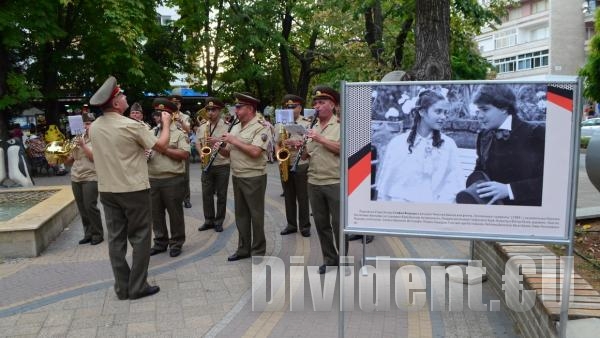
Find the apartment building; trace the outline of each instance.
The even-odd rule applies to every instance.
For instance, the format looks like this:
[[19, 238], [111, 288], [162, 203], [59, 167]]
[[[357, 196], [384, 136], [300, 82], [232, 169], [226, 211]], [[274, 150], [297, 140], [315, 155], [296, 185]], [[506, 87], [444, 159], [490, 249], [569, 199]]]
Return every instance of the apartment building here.
[[481, 54], [494, 65], [497, 79], [541, 79], [559, 76], [570, 76], [577, 75], [578, 71], [586, 62], [586, 41], [594, 34], [593, 13], [597, 6], [597, 1], [565, 0], [520, 0], [517, 5], [513, 6], [502, 20], [502, 24], [493, 28], [487, 28], [476, 38]]

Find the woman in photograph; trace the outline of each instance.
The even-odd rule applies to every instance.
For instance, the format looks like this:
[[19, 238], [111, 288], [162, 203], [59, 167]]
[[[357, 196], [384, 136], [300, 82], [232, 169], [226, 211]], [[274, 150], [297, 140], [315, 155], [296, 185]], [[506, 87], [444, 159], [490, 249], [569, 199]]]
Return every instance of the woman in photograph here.
[[378, 200], [415, 203], [454, 203], [457, 192], [461, 190], [464, 185], [464, 179], [461, 174], [458, 162], [458, 149], [453, 139], [447, 136], [440, 131], [447, 117], [448, 107], [448, 102], [440, 92], [430, 89], [419, 92], [415, 105], [411, 112], [414, 122], [410, 130], [393, 138], [387, 146], [376, 184]]

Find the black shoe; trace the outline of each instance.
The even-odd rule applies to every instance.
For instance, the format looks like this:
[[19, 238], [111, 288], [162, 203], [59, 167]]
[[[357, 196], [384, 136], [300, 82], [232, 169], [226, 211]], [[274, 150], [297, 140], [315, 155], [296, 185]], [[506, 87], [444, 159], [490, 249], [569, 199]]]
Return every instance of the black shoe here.
[[86, 244], [92, 242], [92, 239], [90, 238], [84, 238], [82, 239], [77, 243], [81, 245], [83, 244]]
[[326, 269], [327, 265], [324, 264], [324, 265], [319, 266], [318, 271], [319, 274], [324, 274], [326, 273]]
[[158, 286], [148, 286], [139, 294], [135, 296], [130, 296], [129, 299], [137, 299], [153, 295], [159, 292], [160, 291], [160, 287]]
[[301, 231], [302, 236], [305, 237], [310, 237], [311, 235], [310, 230], [303, 230], [305, 231]]
[[103, 242], [104, 240], [103, 238], [100, 238], [96, 239], [92, 239], [91, 241], [91, 245], [97, 245]]
[[181, 253], [181, 249], [179, 248], [171, 248], [169, 252], [170, 257], [176, 257], [180, 255]]
[[352, 234], [347, 237], [347, 240], [350, 241], [360, 240], [362, 239], [362, 235], [356, 234]]
[[374, 239], [374, 236], [367, 235], [366, 238], [366, 242], [367, 244], [371, 243]]
[[285, 197], [285, 195], [286, 194], [282, 193], [281, 192], [280, 197]]
[[223, 231], [223, 227], [222, 224], [218, 224], [214, 226], [214, 231], [217, 232], [221, 232]]
[[211, 229], [215, 227], [213, 224], [205, 223], [197, 229], [199, 230], [197, 231], [205, 231]]
[[184, 207], [187, 208], [191, 208], [192, 206], [189, 200], [184, 200]]
[[251, 257], [249, 255], [245, 256], [239, 255], [236, 253], [234, 253], [234, 254], [228, 257], [228, 261], [235, 261], [247, 258]]
[[294, 233], [298, 232], [297, 231], [297, 229], [286, 228], [280, 232], [280, 235], [286, 235]]
[[152, 256], [166, 251], [166, 249], [152, 248], [150, 250], [150, 256]]

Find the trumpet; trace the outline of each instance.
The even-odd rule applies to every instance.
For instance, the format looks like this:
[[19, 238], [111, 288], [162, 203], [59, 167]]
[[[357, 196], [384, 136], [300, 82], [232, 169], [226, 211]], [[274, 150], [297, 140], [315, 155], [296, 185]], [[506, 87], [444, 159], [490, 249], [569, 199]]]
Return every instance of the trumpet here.
[[276, 152], [276, 157], [279, 162], [280, 175], [283, 182], [286, 182], [288, 179], [289, 159], [291, 154], [289, 149], [285, 145], [285, 140], [287, 140], [287, 132], [282, 124], [279, 133], [280, 149]]

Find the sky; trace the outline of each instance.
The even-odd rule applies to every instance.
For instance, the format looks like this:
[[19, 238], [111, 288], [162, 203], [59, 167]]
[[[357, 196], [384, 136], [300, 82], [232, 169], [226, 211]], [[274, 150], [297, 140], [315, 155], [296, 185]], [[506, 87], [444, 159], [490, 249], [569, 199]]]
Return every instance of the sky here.
[[179, 19], [179, 16], [177, 12], [178, 8], [176, 7], [170, 7], [160, 6], [157, 8], [157, 12], [162, 15], [167, 15], [173, 17], [171, 18], [175, 20]]

